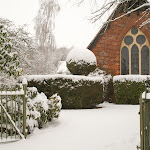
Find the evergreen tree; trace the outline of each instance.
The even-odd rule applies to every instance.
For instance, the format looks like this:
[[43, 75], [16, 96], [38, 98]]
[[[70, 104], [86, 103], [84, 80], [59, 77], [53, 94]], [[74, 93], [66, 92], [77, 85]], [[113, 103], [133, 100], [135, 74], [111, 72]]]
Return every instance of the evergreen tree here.
[[8, 75], [9, 76], [13, 76], [15, 78], [19, 76], [19, 68], [18, 53], [13, 51], [12, 50], [12, 46], [13, 48], [12, 42], [8, 35], [8, 32], [5, 30], [3, 25], [1, 23], [0, 25], [0, 76], [4, 76]]

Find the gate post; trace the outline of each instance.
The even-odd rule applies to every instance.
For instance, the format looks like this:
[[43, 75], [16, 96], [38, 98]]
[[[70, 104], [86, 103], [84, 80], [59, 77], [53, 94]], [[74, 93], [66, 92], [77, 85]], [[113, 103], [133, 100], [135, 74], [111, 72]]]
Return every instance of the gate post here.
[[27, 81], [25, 77], [22, 82], [23, 86], [24, 93], [23, 98], [23, 133], [25, 139], [26, 137], [26, 101], [27, 101], [26, 97], [27, 85]]
[[139, 100], [140, 104], [140, 146], [141, 150], [144, 150], [144, 132], [143, 128], [144, 130], [143, 123], [143, 109], [142, 96], [142, 92], [140, 95], [140, 102]]

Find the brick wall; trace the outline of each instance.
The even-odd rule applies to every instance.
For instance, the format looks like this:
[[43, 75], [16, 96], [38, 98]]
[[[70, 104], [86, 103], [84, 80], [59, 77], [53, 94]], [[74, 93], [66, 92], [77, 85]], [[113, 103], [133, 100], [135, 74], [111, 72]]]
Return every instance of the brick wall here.
[[[129, 15], [123, 17], [113, 22], [112, 21], [110, 25], [107, 29], [100, 37], [97, 42], [92, 49], [92, 50], [96, 56], [98, 64], [98, 65], [101, 69], [105, 70], [113, 75], [119, 75], [120, 73], [120, 49], [121, 43], [124, 37], [129, 30], [134, 26], [138, 28], [139, 28], [142, 23], [143, 22], [149, 18], [150, 18], [150, 15], [149, 15], [142, 17], [144, 15], [140, 11], [138, 16], [137, 12], [134, 12]], [[144, 26], [139, 29], [146, 35], [146, 36], [150, 44], [150, 24], [148, 24]], [[122, 15], [121, 13], [120, 15]]]

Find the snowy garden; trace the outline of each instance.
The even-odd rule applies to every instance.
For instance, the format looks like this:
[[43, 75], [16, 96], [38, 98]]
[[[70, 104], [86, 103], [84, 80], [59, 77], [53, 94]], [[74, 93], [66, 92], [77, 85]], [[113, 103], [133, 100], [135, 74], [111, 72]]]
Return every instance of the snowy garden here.
[[[44, 148], [61, 149], [76, 149], [80, 150], [85, 149], [99, 149], [108, 150], [114, 149], [118, 150], [123, 149], [136, 149], [136, 147], [140, 145], [140, 137], [139, 104], [139, 96], [146, 88], [149, 76], [131, 75], [117, 76], [113, 77], [105, 72], [96, 67], [96, 58], [92, 52], [86, 49], [72, 49], [68, 55], [65, 62], [60, 64], [56, 74], [48, 75], [25, 75], [17, 78], [17, 86], [22, 89], [21, 84], [23, 79], [27, 79], [28, 85], [26, 98], [27, 98], [26, 121], [26, 130], [27, 138], [24, 140], [20, 140], [16, 142], [9, 142], [13, 139], [10, 137], [6, 140], [2, 138], [0, 148], [7, 150], [11, 148], [16, 150], [23, 149], [29, 149], [33, 148], [38, 149]], [[12, 105], [8, 105], [9, 110]], [[137, 92], [132, 93], [136, 89]], [[124, 92], [126, 93], [126, 97], [124, 96]], [[115, 94], [116, 99], [113, 98]], [[128, 105], [130, 104], [137, 104], [135, 105]], [[125, 104], [127, 105], [120, 105]]]
[[[44, 0], [40, 2], [40, 7], [35, 20], [35, 37], [29, 34], [24, 26], [17, 27], [14, 23], [6, 19], [0, 18], [0, 124], [0, 149], [9, 150], [20, 150], [34, 149], [39, 150], [44, 149], [61, 150], [137, 150], [135, 149], [148, 150], [138, 147], [143, 144], [142, 138], [148, 143], [144, 138], [149, 136], [149, 122], [150, 118], [147, 119], [145, 114], [149, 111], [150, 104], [147, 100], [150, 96], [146, 97], [146, 93], [150, 92], [150, 75], [112, 75], [107, 69], [104, 71], [101, 66], [98, 66], [98, 59], [92, 51], [86, 48], [81, 48], [74, 46], [70, 48], [64, 47], [58, 48], [55, 42], [55, 38], [53, 34], [55, 15], [59, 12], [60, 8], [58, 4], [53, 0]], [[128, 66], [127, 71], [131, 71]]]
[[97, 150], [101, 149], [106, 150], [120, 150], [120, 149], [124, 150], [128, 149], [129, 150], [136, 150], [136, 146], [140, 144], [139, 114], [138, 116], [139, 109], [139, 105], [131, 106], [133, 105], [118, 105], [106, 103], [99, 105], [103, 108], [97, 109], [71, 110], [61, 110], [60, 116], [57, 120], [53, 120], [53, 121], [49, 123], [40, 130], [37, 127], [32, 134], [28, 136], [26, 140], [21, 140], [17, 142], [4, 144], [0, 144], [0, 148], [6, 150], [12, 149], [13, 150], [21, 150], [34, 149], [38, 150], [43, 149], [52, 149], [57, 150], [61, 149], [70, 150], [82, 150], [84, 149], [89, 150], [94, 149], [92, 150]]

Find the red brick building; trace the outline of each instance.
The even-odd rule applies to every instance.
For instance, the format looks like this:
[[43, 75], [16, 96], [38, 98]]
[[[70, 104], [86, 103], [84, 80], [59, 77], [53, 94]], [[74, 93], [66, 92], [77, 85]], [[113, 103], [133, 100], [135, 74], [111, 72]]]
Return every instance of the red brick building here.
[[[148, 7], [142, 7], [142, 8], [122, 17], [121, 18], [114, 21], [112, 21], [102, 27], [102, 28], [90, 44], [89, 43], [88, 49], [92, 50], [95, 55], [96, 55], [98, 66], [102, 69], [113, 75], [128, 74], [150, 74], [150, 51], [149, 53], [150, 47], [150, 23], [147, 24], [141, 27], [142, 23], [146, 21], [150, 16], [150, 10], [147, 10]], [[138, 0], [138, 3], [133, 0], [119, 5], [117, 7], [114, 11], [110, 18], [114, 19], [115, 18], [121, 16], [127, 12], [128, 11], [124, 12], [124, 10], [129, 8], [133, 6], [133, 2], [136, 4], [135, 8], [147, 2], [146, 0]]]

